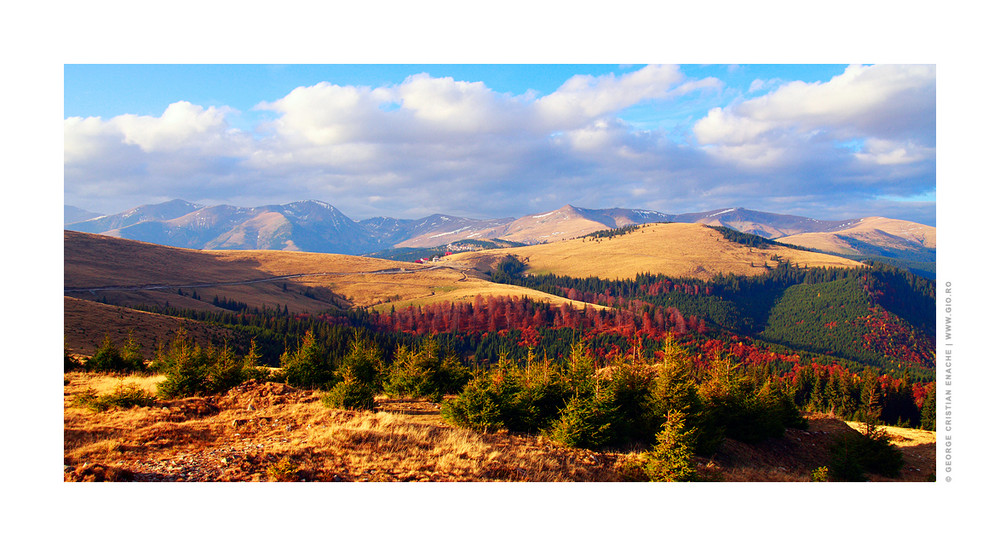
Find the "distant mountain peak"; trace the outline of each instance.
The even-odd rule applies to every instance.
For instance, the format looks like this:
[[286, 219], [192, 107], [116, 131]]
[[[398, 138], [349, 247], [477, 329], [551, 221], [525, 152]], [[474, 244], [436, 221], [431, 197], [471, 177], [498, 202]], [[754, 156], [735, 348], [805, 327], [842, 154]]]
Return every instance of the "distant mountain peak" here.
[[[66, 229], [113, 236], [183, 248], [292, 249], [314, 252], [360, 254], [375, 252], [393, 247], [434, 247], [465, 239], [491, 240], [496, 239], [532, 244], [570, 239], [605, 229], [660, 222], [698, 223], [721, 226], [772, 239], [803, 233], [820, 233], [883, 226], [887, 232], [933, 249], [935, 234], [925, 226], [878, 217], [832, 221], [757, 211], [737, 206], [680, 214], [669, 214], [647, 209], [614, 208], [590, 209], [568, 203], [554, 210], [529, 214], [518, 218], [473, 219], [449, 214], [432, 214], [419, 219], [399, 219], [381, 216], [355, 222], [331, 204], [317, 199], [309, 199], [278, 205], [243, 207], [228, 205], [205, 206], [180, 199], [173, 199], [162, 203], [138, 206], [120, 213], [70, 222], [70, 213], [66, 215]], [[872, 234], [862, 242], [867, 245], [897, 244], [899, 239], [870, 230]]]

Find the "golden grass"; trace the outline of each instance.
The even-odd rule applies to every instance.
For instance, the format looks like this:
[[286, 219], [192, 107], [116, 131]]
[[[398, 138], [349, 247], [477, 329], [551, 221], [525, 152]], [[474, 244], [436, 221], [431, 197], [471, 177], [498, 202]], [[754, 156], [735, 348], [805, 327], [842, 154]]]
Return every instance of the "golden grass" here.
[[[361, 307], [381, 310], [442, 302], [472, 301], [476, 295], [522, 297], [557, 304], [568, 303], [578, 308], [584, 304], [526, 288], [489, 283], [478, 272], [448, 265], [424, 265], [353, 256], [284, 251], [192, 251], [94, 235], [66, 232], [66, 286], [141, 286], [155, 284], [181, 285], [241, 281], [291, 275], [296, 277], [259, 283], [181, 288], [181, 295], [176, 288], [158, 290], [74, 292], [66, 299], [65, 332], [73, 348], [95, 347], [107, 331], [123, 339], [129, 321], [135, 321], [136, 330], [163, 331], [162, 326], [144, 323], [155, 320], [126, 311], [99, 310], [102, 320], [87, 316], [97, 308], [79, 303], [83, 299], [106, 298], [109, 304], [164, 306], [210, 311], [220, 310], [210, 302], [215, 298], [239, 301], [258, 308], [288, 308], [289, 312], [321, 313], [335, 307]], [[164, 338], [158, 334], [152, 345], [142, 344], [151, 348]], [[196, 291], [200, 299], [192, 298]]]
[[434, 405], [424, 401], [380, 398], [378, 412], [345, 411], [324, 407], [316, 392], [270, 383], [247, 383], [222, 396], [165, 401], [157, 407], [95, 412], [71, 406], [72, 397], [89, 389], [113, 389], [120, 379], [85, 373], [67, 374], [64, 439], [67, 480], [94, 479], [93, 468], [113, 469], [119, 479], [205, 481], [266, 481], [276, 479], [325, 481], [611, 481], [620, 478], [615, 468], [616, 455], [560, 447], [536, 437], [507, 434], [482, 434], [445, 425]]
[[907, 248], [899, 242], [899, 238], [931, 249], [936, 248], [936, 228], [918, 223], [879, 217], [868, 217], [855, 225], [840, 231], [825, 233], [806, 233], [780, 238], [779, 241], [821, 250], [846, 254], [853, 254], [857, 252], [837, 236], [841, 235], [856, 238], [869, 243], [892, 248]]
[[[890, 443], [900, 449], [904, 457], [903, 481], [927, 481], [936, 477], [936, 431], [932, 431], [890, 426], [883, 427], [888, 434]], [[860, 432], [864, 431], [864, 423], [847, 421], [846, 425]], [[872, 476], [872, 481], [888, 481], [887, 479], [877, 476]]]
[[718, 274], [760, 275], [766, 272], [765, 265], [776, 265], [775, 256], [790, 263], [810, 267], [859, 267], [861, 263], [833, 256], [779, 247], [765, 250], [755, 249], [727, 241], [720, 233], [700, 224], [671, 223], [667, 224], [650, 224], [630, 233], [612, 238], [597, 239], [583, 238], [534, 246], [456, 254], [445, 258], [446, 262], [484, 270], [491, 269], [504, 255], [515, 255], [527, 262], [529, 272], [537, 274], [549, 273], [579, 277], [595, 276], [606, 279], [629, 279], [640, 273], [662, 274], [677, 277], [708, 279]]
[[499, 284], [477, 279], [470, 278], [458, 285], [443, 290], [439, 287], [435, 287], [427, 294], [393, 301], [375, 305], [373, 309], [383, 312], [393, 308], [399, 309], [404, 307], [416, 305], [421, 306], [438, 303], [461, 302], [472, 302], [477, 295], [487, 298], [491, 296], [496, 297], [526, 298], [536, 301], [559, 305], [566, 303], [575, 308], [594, 307], [600, 309], [605, 307], [581, 302], [523, 287], [511, 285]]
[[[73, 406], [73, 397], [91, 388], [105, 393], [123, 382], [135, 382], [152, 391], [160, 377], [111, 377], [86, 373], [66, 373], [64, 416], [64, 455], [67, 480], [112, 479], [166, 481], [270, 481], [621, 481], [635, 478], [642, 456], [632, 452], [597, 452], [560, 446], [543, 437], [507, 433], [483, 434], [445, 424], [435, 404], [420, 400], [378, 397], [376, 411], [349, 411], [324, 407], [318, 392], [294, 389], [283, 384], [248, 382], [223, 395], [166, 401], [156, 406], [96, 412]], [[819, 414], [808, 414], [809, 430], [788, 429], [784, 437], [753, 445], [727, 440], [712, 458], [697, 458], [699, 476], [706, 480], [748, 482], [777, 481], [808, 481], [813, 470], [828, 463], [830, 446], [837, 436], [859, 425]], [[888, 427], [891, 440], [903, 451], [906, 464], [898, 481], [925, 481], [934, 474], [934, 432]]]
[[219, 346], [233, 335], [230, 331], [195, 321], [134, 310], [71, 297], [64, 297], [64, 344], [71, 354], [82, 355], [93, 355], [106, 335], [110, 335], [114, 343], [120, 348], [130, 333], [139, 344], [146, 358], [151, 359], [160, 343], [167, 345], [174, 337], [178, 329], [184, 328], [196, 342], [203, 346], [212, 343]]

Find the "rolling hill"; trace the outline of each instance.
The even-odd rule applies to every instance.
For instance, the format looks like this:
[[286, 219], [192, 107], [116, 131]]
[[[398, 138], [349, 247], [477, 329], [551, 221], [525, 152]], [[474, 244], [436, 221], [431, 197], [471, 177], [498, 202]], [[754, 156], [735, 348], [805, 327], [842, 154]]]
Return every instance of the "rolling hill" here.
[[877, 246], [887, 253], [924, 252], [933, 253], [936, 249], [936, 228], [918, 223], [879, 217], [869, 217], [861, 220], [846, 228], [828, 232], [816, 233], [803, 233], [777, 238], [778, 241], [817, 249], [822, 251], [843, 254], [866, 254], [864, 250]]
[[[458, 267], [432, 264], [425, 265], [358, 256], [284, 251], [189, 250], [98, 235], [64, 231], [64, 288], [66, 296], [121, 305], [167, 306], [199, 310], [219, 310], [232, 301], [260, 308], [286, 308], [291, 312], [322, 313], [333, 308], [372, 307], [380, 305], [403, 307], [413, 304], [473, 300], [477, 294], [518, 297], [582, 307], [582, 303], [525, 288], [491, 283], [475, 272]], [[223, 305], [213, 303], [218, 298]]]
[[605, 279], [632, 278], [637, 274], [646, 272], [684, 278], [708, 279], [718, 274], [761, 275], [780, 260], [807, 267], [860, 267], [860, 263], [849, 259], [778, 246], [768, 249], [757, 249], [728, 240], [717, 231], [698, 224], [649, 224], [628, 233], [612, 237], [586, 237], [540, 245], [457, 254], [445, 257], [444, 262], [486, 271], [492, 269], [506, 255], [516, 256], [527, 264], [529, 273], [588, 277], [593, 276]]
[[802, 233], [815, 232], [825, 232], [848, 228], [858, 223], [860, 219], [825, 221], [805, 217], [756, 211], [737, 207], [704, 212], [678, 214], [670, 219], [675, 222], [696, 223], [725, 227], [771, 239]]
[[414, 220], [377, 217], [354, 222], [331, 205], [315, 200], [247, 208], [224, 205], [206, 207], [179, 200], [153, 205], [145, 205], [117, 214], [68, 223], [67, 229], [190, 249], [285, 250], [341, 254], [372, 255], [392, 249], [436, 248], [463, 240], [500, 240], [532, 245], [576, 238], [597, 231], [656, 222], [703, 224], [727, 228], [851, 258], [864, 259], [872, 257], [919, 262], [924, 269], [934, 261], [934, 227], [884, 218], [872, 218], [826, 221], [803, 217], [734, 208], [682, 214], [667, 214], [649, 210], [616, 208], [588, 209], [568, 205], [555, 210], [514, 218], [480, 219], [437, 214]]
[[781, 237], [776, 240], [854, 259], [882, 261], [933, 278], [935, 269], [936, 255], [936, 228], [918, 223], [880, 217], [867, 217], [845, 228], [827, 232], [802, 233]]

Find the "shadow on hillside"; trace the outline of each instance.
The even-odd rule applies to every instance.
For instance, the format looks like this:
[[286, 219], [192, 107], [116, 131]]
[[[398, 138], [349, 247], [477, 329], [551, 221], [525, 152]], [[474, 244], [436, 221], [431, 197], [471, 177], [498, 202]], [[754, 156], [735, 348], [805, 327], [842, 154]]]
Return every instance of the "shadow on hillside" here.
[[701, 462], [716, 479], [724, 481], [747, 482], [810, 481], [812, 472], [819, 467], [829, 465], [831, 445], [843, 434], [857, 433], [841, 420], [820, 414], [806, 414], [809, 427], [805, 430], [788, 429], [781, 438], [768, 439], [755, 444], [749, 444], [727, 438], [712, 457]]

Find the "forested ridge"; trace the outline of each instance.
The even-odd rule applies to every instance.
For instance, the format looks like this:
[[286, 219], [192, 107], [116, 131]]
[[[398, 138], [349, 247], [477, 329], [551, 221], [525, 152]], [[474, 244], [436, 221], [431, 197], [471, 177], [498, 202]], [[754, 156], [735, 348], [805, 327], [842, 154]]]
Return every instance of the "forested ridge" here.
[[[784, 265], [759, 278], [727, 276], [707, 281], [640, 275], [630, 282], [547, 276], [532, 278], [521, 275], [522, 264], [508, 258], [493, 275], [605, 307], [546, 304], [522, 298], [479, 296], [472, 301], [406, 307], [381, 313], [356, 310], [292, 315], [282, 308], [258, 309], [234, 301], [220, 301], [218, 312], [195, 311], [172, 307], [144, 309], [224, 326], [237, 333], [238, 352], [253, 346], [263, 364], [283, 367], [286, 353], [301, 347], [307, 335], [318, 350], [319, 367], [333, 371], [361, 338], [381, 362], [391, 362], [401, 350], [413, 352], [431, 339], [438, 351], [469, 372], [486, 373], [502, 362], [521, 368], [537, 358], [557, 361], [571, 357], [574, 350], [583, 351], [598, 369], [626, 358], [651, 362], [661, 357], [665, 341], [684, 355], [695, 377], [724, 361], [769, 378], [786, 392], [798, 409], [830, 412], [847, 419], [858, 418], [866, 406], [863, 397], [864, 384], [879, 383], [881, 416], [886, 423], [934, 427], [924, 400], [933, 395], [933, 348], [913, 341], [922, 333], [900, 317], [906, 315], [926, 329], [927, 304], [920, 299], [933, 297], [933, 283], [889, 268], [805, 270]], [[755, 309], [758, 302], [766, 302], [767, 316]], [[860, 334], [862, 345], [847, 343]]]
[[661, 275], [641, 274], [630, 280], [613, 280], [547, 275], [524, 275], [524, 264], [509, 256], [499, 264], [493, 274], [493, 281], [519, 285], [589, 303], [623, 309], [645, 306], [651, 314], [676, 312], [703, 322], [710, 327], [818, 353], [841, 357], [888, 370], [909, 367], [932, 369], [934, 363], [935, 281], [879, 263], [860, 268], [800, 268], [784, 261], [755, 277], [720, 275], [708, 281], [672, 278]]
[[[153, 362], [144, 362], [134, 340], [116, 348], [108, 339], [91, 358], [78, 363], [67, 352], [66, 367], [105, 373], [150, 372], [164, 375], [156, 396], [166, 398], [215, 395], [252, 379], [316, 390], [323, 405], [364, 411], [376, 408], [376, 396], [420, 398], [440, 404], [441, 417], [453, 425], [480, 431], [509, 431], [541, 435], [571, 448], [640, 450], [639, 466], [630, 470], [640, 480], [697, 480], [696, 458], [710, 458], [731, 441], [754, 445], [784, 437], [786, 429], [806, 426], [803, 411], [866, 423], [869, 433], [847, 436], [833, 444], [828, 465], [816, 468], [818, 479], [855, 480], [871, 473], [897, 477], [902, 459], [876, 427], [882, 424], [935, 429], [934, 336], [935, 282], [879, 263], [862, 268], [803, 268], [773, 259], [760, 276], [719, 275], [707, 281], [643, 274], [624, 280], [525, 274], [526, 265], [508, 256], [490, 273], [493, 280], [556, 294], [586, 305], [552, 304], [521, 297], [480, 295], [468, 300], [367, 310], [332, 308], [323, 314], [291, 313], [282, 304], [263, 308], [238, 300], [178, 292], [215, 310], [192, 310], [177, 304], [137, 307], [144, 311], [185, 318], [226, 330], [224, 345], [200, 347], [180, 330], [170, 345], [157, 348]], [[114, 399], [80, 400], [97, 408], [117, 404], [150, 403], [123, 391]], [[615, 237], [622, 232], [610, 231], [592, 236]]]

